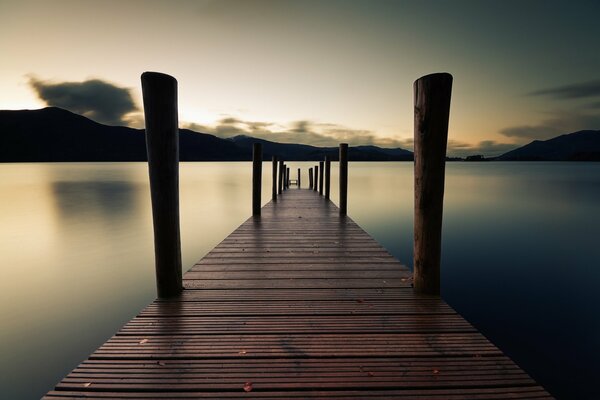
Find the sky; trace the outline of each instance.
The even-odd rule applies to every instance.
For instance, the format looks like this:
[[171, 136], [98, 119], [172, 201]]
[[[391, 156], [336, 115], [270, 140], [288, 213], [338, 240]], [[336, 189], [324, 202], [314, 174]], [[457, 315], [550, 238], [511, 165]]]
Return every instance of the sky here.
[[413, 125], [413, 81], [434, 72], [450, 72], [454, 78], [450, 118], [448, 155], [461, 156], [480, 153], [491, 157], [536, 139], [542, 140], [583, 129], [600, 129], [600, 2], [595, 0], [565, 1], [473, 1], [283, 0], [65, 1], [0, 0], [0, 109], [33, 109], [57, 105], [106, 124], [143, 127], [140, 76], [144, 71], [160, 71], [178, 79], [180, 126], [225, 137], [244, 134], [276, 141], [336, 146], [338, 142], [412, 149]]

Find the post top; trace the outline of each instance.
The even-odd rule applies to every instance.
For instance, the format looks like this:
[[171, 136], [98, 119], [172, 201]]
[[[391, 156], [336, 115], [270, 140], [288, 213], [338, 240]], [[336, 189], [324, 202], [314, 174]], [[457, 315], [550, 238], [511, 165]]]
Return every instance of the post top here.
[[141, 74], [141, 80], [144, 82], [159, 83], [157, 82], [165, 83], [169, 82], [170, 83], [177, 84], [177, 80], [174, 77], [164, 73], [149, 71], [147, 71]]
[[447, 80], [451, 81], [453, 80], [453, 76], [449, 73], [445, 72], [440, 72], [442, 73], [434, 73], [426, 75], [421, 77], [415, 81], [415, 84], [420, 81], [426, 80], [429, 81], [447, 81]]

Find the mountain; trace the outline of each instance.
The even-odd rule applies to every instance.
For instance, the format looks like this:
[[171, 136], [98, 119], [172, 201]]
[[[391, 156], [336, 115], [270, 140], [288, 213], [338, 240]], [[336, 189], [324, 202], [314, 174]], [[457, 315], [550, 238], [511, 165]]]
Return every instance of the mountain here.
[[562, 135], [548, 140], [542, 141], [536, 140], [526, 145], [506, 153], [496, 158], [496, 160], [503, 161], [600, 161], [600, 130], [583, 130], [578, 132]]
[[[125, 127], [104, 125], [93, 121], [83, 116], [55, 107], [48, 107], [37, 110], [0, 110], [0, 162], [44, 162], [75, 161], [146, 161], [146, 152], [144, 130]], [[275, 154], [289, 161], [312, 160], [322, 160], [324, 155], [330, 155], [334, 161], [338, 156], [338, 147], [318, 147], [306, 145], [279, 143], [243, 136], [226, 139], [185, 129], [180, 129], [180, 161], [231, 161], [250, 160], [252, 156], [252, 143], [262, 142], [264, 159], [268, 160]], [[349, 159], [353, 161], [395, 161], [412, 160], [412, 153], [402, 149], [384, 149], [374, 146], [359, 146], [349, 148]]]
[[[338, 160], [339, 154], [339, 147], [318, 147], [309, 145], [281, 143], [273, 142], [267, 140], [254, 138], [244, 135], [240, 135], [228, 139], [239, 146], [250, 151], [254, 143], [258, 142], [262, 144], [264, 154], [269, 157], [274, 154], [284, 158], [289, 161], [319, 160], [323, 160], [324, 156], [329, 156], [333, 161]], [[357, 161], [413, 161], [413, 152], [399, 148], [391, 149], [386, 149], [375, 146], [358, 146], [349, 148], [348, 160]]]
[[[147, 161], [144, 130], [100, 124], [80, 115], [55, 107], [36, 110], [0, 111], [0, 162], [45, 162], [68, 161]], [[249, 159], [247, 152], [230, 142], [213, 136], [182, 129], [180, 133], [180, 160], [185, 161], [214, 160], [238, 160]]]

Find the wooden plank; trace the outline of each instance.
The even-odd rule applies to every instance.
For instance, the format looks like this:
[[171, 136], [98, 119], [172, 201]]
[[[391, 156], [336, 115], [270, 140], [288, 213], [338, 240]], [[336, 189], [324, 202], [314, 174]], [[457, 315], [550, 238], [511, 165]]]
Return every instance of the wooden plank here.
[[261, 217], [250, 218], [184, 274], [184, 292], [176, 298], [158, 299], [143, 310], [58, 384], [45, 398], [52, 399], [96, 398], [101, 399], [239, 399], [421, 399], [540, 399], [551, 398], [541, 387], [439, 297], [414, 293], [411, 272], [347, 216], [340, 216], [338, 208], [314, 191], [292, 189], [261, 209]]

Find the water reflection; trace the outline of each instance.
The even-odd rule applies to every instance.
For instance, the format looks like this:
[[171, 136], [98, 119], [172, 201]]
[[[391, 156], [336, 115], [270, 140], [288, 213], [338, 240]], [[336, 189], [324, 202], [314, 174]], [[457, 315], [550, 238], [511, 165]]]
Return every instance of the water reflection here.
[[[593, 307], [599, 303], [600, 217], [600, 163], [450, 163], [447, 168], [443, 239], [443, 295], [449, 303], [557, 395], [567, 398], [600, 398], [593, 384], [600, 371], [600, 317]], [[0, 346], [0, 385], [4, 398], [38, 398], [151, 300], [155, 294], [150, 202], [146, 164], [140, 163], [78, 163], [70, 164], [0, 164], [0, 252], [3, 262], [0, 271]], [[180, 192], [183, 266], [188, 268], [251, 215], [251, 169], [249, 163], [182, 163], [180, 169]], [[352, 218], [409, 267], [412, 262], [413, 187], [412, 163], [350, 163], [348, 212]], [[263, 164], [263, 204], [271, 199], [271, 162]], [[338, 163], [332, 163], [332, 201], [338, 202]], [[302, 167], [302, 183], [308, 184], [307, 169], [315, 164], [289, 162], [291, 172]]]

